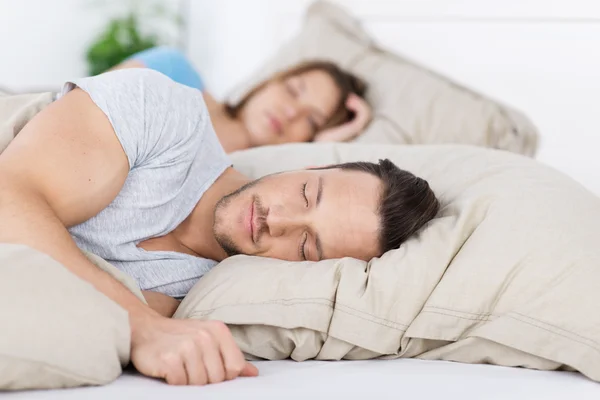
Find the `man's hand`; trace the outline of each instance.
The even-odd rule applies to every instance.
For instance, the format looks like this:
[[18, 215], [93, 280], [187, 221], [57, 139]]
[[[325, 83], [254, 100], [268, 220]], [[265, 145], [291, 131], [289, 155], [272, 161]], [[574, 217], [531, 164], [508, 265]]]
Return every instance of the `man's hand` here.
[[350, 140], [354, 138], [360, 134], [371, 120], [371, 109], [367, 102], [359, 96], [352, 92], [348, 97], [346, 103], [346, 107], [355, 114], [354, 118], [350, 121], [341, 125], [319, 132], [315, 137], [314, 142], [342, 142]]
[[234, 379], [240, 376], [251, 377], [259, 375], [256, 367], [245, 360], [242, 353], [234, 341], [230, 331], [224, 323], [216, 321], [181, 320], [145, 316], [140, 319], [132, 318], [131, 322], [132, 326], [131, 360], [140, 373], [152, 377], [165, 379], [167, 383], [174, 385], [201, 385]]

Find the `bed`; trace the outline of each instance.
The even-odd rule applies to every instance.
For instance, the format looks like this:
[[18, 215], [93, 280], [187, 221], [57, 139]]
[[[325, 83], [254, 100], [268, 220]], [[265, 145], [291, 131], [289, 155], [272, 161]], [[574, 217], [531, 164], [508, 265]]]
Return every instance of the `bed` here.
[[480, 400], [485, 399], [576, 399], [580, 400], [600, 398], [600, 385], [576, 373], [539, 371], [483, 365], [475, 365], [406, 359], [389, 361], [296, 362], [284, 361], [256, 362], [262, 374], [259, 378], [247, 378], [212, 386], [200, 387], [170, 387], [162, 382], [144, 377], [130, 371], [108, 386], [71, 389], [60, 391], [47, 391], [12, 393], [2, 396], [8, 400], [27, 399], [35, 400], [72, 399], [98, 400], [102, 399], [155, 400], [171, 398], [182, 400], [207, 398], [212, 400], [242, 398], [251, 399], [281, 399], [356, 398], [395, 399], [399, 398]]
[[[335, 1], [352, 7], [355, 14], [362, 15], [369, 29], [389, 48], [395, 49], [501, 100], [509, 101], [526, 111], [540, 128], [543, 136], [538, 158], [564, 171], [598, 194], [600, 189], [597, 177], [595, 135], [600, 127], [592, 108], [598, 104], [588, 100], [600, 89], [600, 79], [591, 80], [600, 67], [600, 59], [589, 50], [600, 37], [598, 7], [585, 8], [584, 2], [576, 2], [572, 9], [547, 7], [543, 10], [532, 2], [522, 5], [516, 0], [509, 1], [504, 9], [487, 9], [476, 1], [453, 2], [456, 8], [443, 1], [429, 1], [425, 4], [409, 1], [350, 1]], [[256, 362], [262, 375], [254, 379], [243, 379], [207, 387], [171, 387], [159, 381], [143, 377], [130, 370], [110, 385], [55, 391], [19, 392], [3, 394], [6, 399], [161, 399], [175, 397], [182, 400], [199, 398], [222, 399], [244, 397], [249, 399], [359, 398], [479, 399], [600, 399], [600, 385], [577, 373], [539, 371], [483, 365], [474, 365], [445, 362], [402, 359], [390, 361], [295, 362], [291, 361]], [[257, 42], [267, 39], [264, 51], [272, 50], [286, 35], [274, 36], [272, 32], [287, 32], [297, 25], [307, 1], [302, 0], [288, 6], [281, 2], [273, 2], [270, 15], [276, 22], [253, 34]], [[217, 92], [225, 93], [231, 77], [217, 74], [216, 70], [226, 64], [223, 53], [212, 58], [201, 54], [203, 35], [196, 35], [191, 27], [190, 54], [215, 84]], [[254, 60], [262, 59], [266, 54], [253, 49], [240, 53], [251, 61], [229, 66], [224, 71], [236, 75], [250, 72]], [[548, 86], [561, 93], [549, 100], [544, 91]], [[246, 31], [255, 21], [244, 16], [245, 26], [236, 28]], [[444, 37], [456, 45], [451, 46], [434, 38]], [[557, 61], [555, 55], [562, 52], [567, 55]], [[579, 74], [565, 73], [577, 68]], [[192, 18], [201, 8], [192, 9]], [[248, 44], [237, 42], [239, 49]]]

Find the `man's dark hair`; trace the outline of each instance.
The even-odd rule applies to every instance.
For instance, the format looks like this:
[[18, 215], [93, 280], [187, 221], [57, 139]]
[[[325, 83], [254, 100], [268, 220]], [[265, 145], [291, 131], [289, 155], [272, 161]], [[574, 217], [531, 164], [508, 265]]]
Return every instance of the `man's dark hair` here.
[[399, 168], [390, 159], [383, 159], [377, 163], [365, 162], [352, 162], [328, 166], [320, 169], [329, 169], [338, 168], [344, 170], [366, 172], [379, 178], [383, 185], [379, 208], [380, 225], [379, 242], [381, 254], [397, 248], [437, 215], [440, 207], [439, 202], [427, 181]]

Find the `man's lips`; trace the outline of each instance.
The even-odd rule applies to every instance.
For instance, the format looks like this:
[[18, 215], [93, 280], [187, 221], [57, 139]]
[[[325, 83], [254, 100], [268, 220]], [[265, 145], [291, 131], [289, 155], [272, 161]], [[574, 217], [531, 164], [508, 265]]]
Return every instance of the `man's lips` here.
[[252, 201], [250, 216], [250, 227], [252, 241], [257, 245], [266, 226], [266, 218], [268, 214], [268, 209], [263, 209], [260, 200], [255, 196]]

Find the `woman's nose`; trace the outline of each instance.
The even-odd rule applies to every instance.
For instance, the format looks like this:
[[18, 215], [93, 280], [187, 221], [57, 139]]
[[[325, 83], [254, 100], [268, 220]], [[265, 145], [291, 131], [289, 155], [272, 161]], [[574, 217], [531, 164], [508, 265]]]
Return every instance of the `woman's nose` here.
[[293, 102], [290, 102], [292, 103], [286, 105], [284, 110], [287, 120], [294, 120], [297, 116], [299, 112], [299, 106]]

